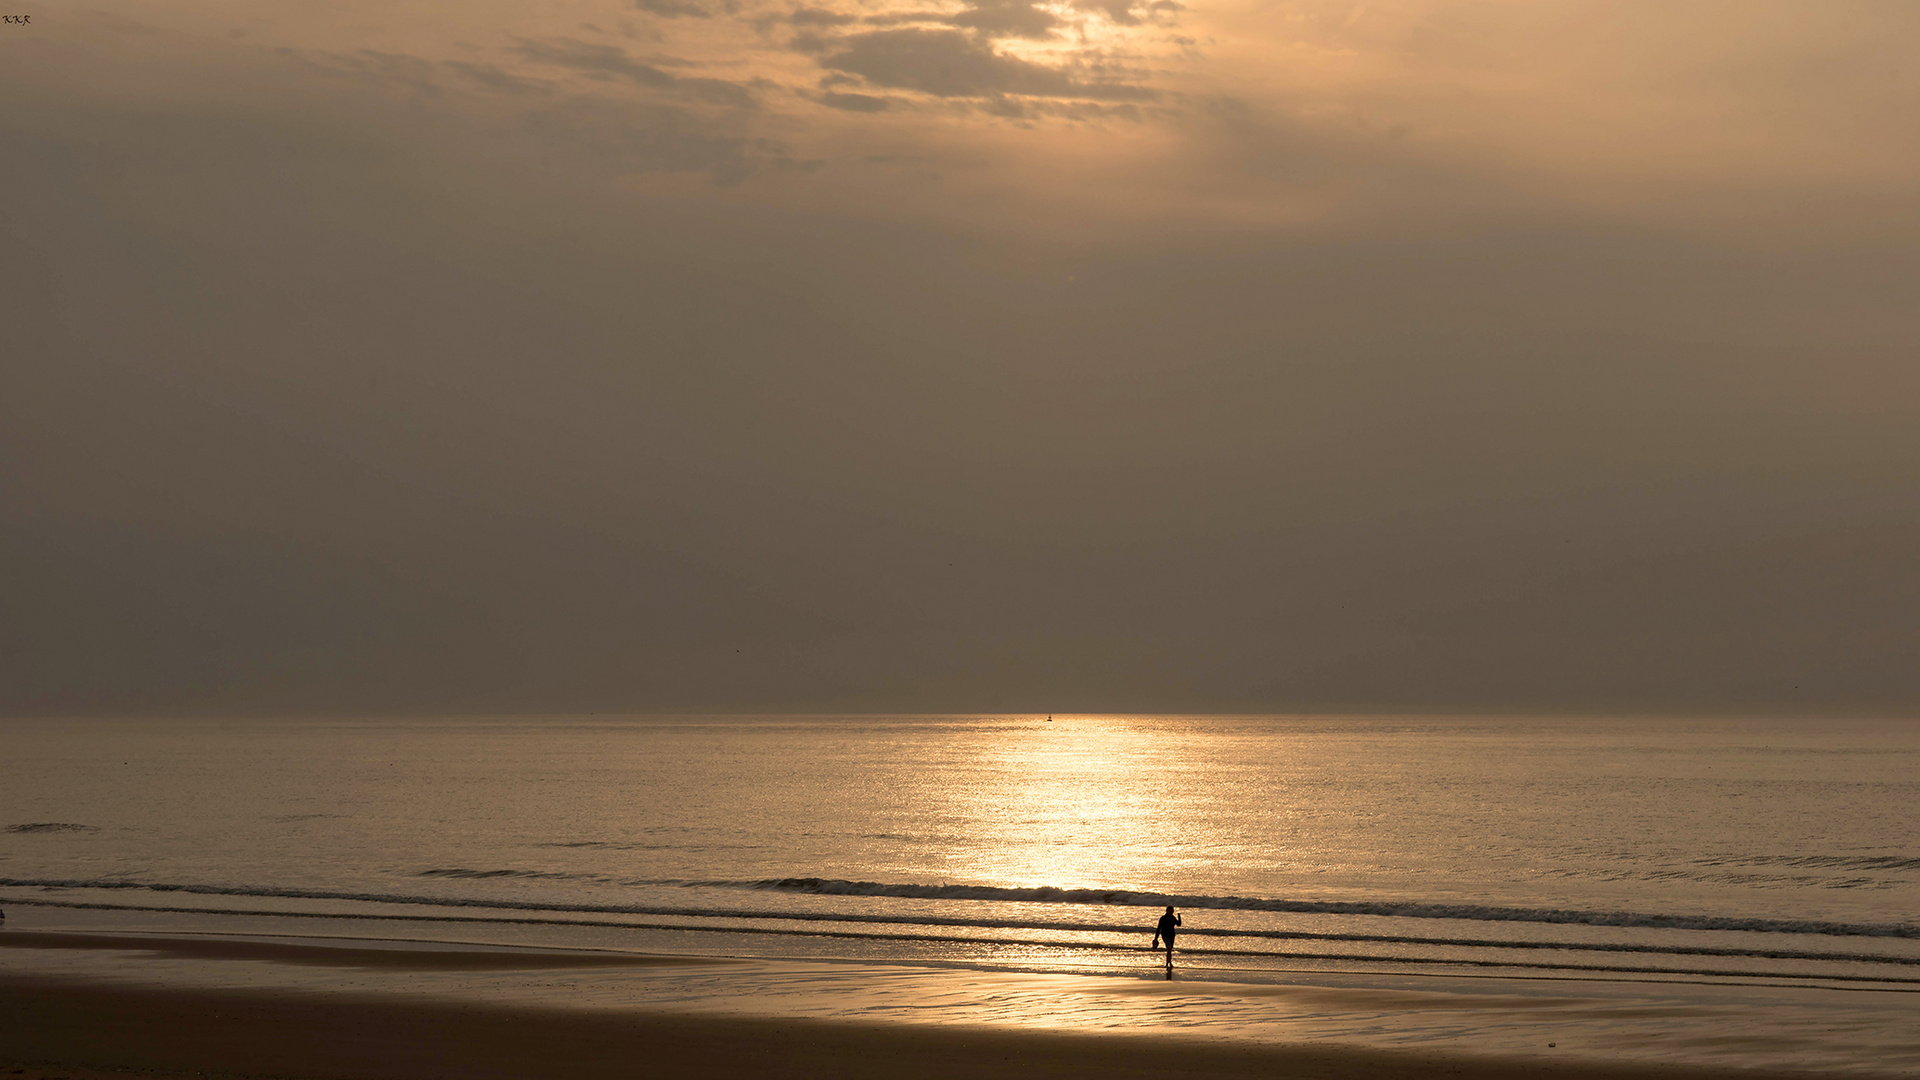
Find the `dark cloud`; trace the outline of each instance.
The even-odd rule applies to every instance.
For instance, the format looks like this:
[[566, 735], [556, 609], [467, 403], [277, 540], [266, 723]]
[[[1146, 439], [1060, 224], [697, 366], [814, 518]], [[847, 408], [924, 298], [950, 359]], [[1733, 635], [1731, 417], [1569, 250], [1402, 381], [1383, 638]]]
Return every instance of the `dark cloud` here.
[[715, 104], [744, 108], [754, 107], [756, 103], [751, 92], [741, 85], [721, 80], [676, 76], [630, 56], [616, 46], [568, 40], [551, 42], [522, 41], [514, 48], [518, 54], [536, 62], [583, 72], [598, 78], [621, 78], [647, 88], [665, 91]]
[[[679, 18], [683, 17], [704, 19], [713, 17], [715, 12], [707, 5], [686, 0], [635, 0], [635, 6], [640, 10], [656, 15], [672, 18]], [[723, 6], [722, 10], [729, 12], [733, 9], [731, 4]]]
[[1077, 0], [1075, 7], [1100, 12], [1115, 24], [1131, 26], [1147, 21], [1168, 21], [1180, 12], [1186, 10], [1186, 6], [1174, 0], [1151, 0], [1145, 4], [1134, 0]]
[[938, 24], [972, 31], [988, 38], [1021, 37], [1035, 39], [1048, 38], [1067, 24], [1057, 16], [1042, 9], [1031, 0], [971, 0], [961, 12], [897, 11], [865, 16], [859, 21], [872, 26], [889, 26]]
[[794, 35], [788, 44], [795, 51], [807, 54], [819, 54], [834, 48], [837, 43], [836, 39], [809, 31], [803, 31]]
[[885, 111], [891, 107], [889, 99], [865, 94], [829, 92], [822, 94], [820, 99], [822, 103], [837, 109], [856, 112], [876, 112]]
[[943, 19], [948, 25], [973, 30], [991, 37], [1014, 37], [1045, 38], [1061, 25], [1061, 20], [1051, 13], [1041, 10], [1029, 0], [974, 0], [964, 12]]
[[999, 53], [973, 35], [953, 30], [898, 29], [853, 35], [841, 41], [842, 49], [819, 60], [823, 67], [860, 76], [873, 85], [915, 91], [943, 97], [973, 97], [1013, 95], [1114, 100], [1152, 100], [1156, 92], [1133, 84], [1079, 81], [1064, 72]]

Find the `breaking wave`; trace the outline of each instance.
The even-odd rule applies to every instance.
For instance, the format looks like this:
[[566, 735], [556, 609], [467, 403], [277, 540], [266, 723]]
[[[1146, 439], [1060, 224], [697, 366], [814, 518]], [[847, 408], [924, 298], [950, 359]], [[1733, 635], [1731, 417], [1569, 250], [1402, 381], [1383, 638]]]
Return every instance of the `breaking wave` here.
[[[1920, 939], [1920, 926], [1912, 923], [1858, 923], [1684, 914], [1508, 907], [1409, 901], [1297, 900], [1052, 887], [1015, 888], [968, 885], [862, 882], [810, 877], [750, 881], [626, 880], [618, 884], [797, 893], [826, 896], [879, 897], [1112, 907], [1174, 907], [1186, 909], [1371, 916], [1394, 918], [1864, 937]], [[0, 886], [143, 891], [200, 895], [318, 900], [538, 912], [833, 921], [864, 921], [977, 926], [1043, 926], [1056, 929], [1133, 930], [1136, 924], [1036, 920], [1029, 917], [978, 918], [831, 912], [753, 911], [727, 907], [557, 902], [486, 897], [455, 897], [247, 885], [179, 884], [113, 880], [0, 878]], [[511, 870], [478, 871], [455, 868], [420, 871], [419, 876], [450, 879], [531, 878], [581, 878], [587, 875]], [[1286, 930], [1230, 932], [1305, 939], [1323, 936]], [[1370, 935], [1323, 935], [1343, 940], [1373, 940]], [[1417, 940], [1389, 935], [1377, 940]], [[1528, 943], [1500, 942], [1517, 948]]]
[[1405, 901], [1296, 900], [1051, 887], [1009, 888], [991, 886], [898, 884], [814, 878], [787, 878], [745, 882], [707, 882], [702, 884], [830, 895], [1155, 907], [1414, 918], [1696, 930], [1920, 938], [1920, 925], [1905, 923], [1850, 923], [1683, 914], [1529, 908]]
[[463, 868], [436, 868], [418, 872], [419, 877], [476, 880], [499, 879], [563, 880], [607, 882], [613, 880], [603, 875], [566, 872], [508, 869], [478, 870]]
[[[418, 914], [366, 908], [328, 911], [169, 905], [158, 901], [13, 896], [9, 902], [32, 906], [268, 917], [346, 919], [402, 924], [449, 923], [546, 925], [860, 941], [989, 949], [996, 956], [1139, 953], [1147, 921], [1136, 916], [1089, 920], [1087, 907], [1173, 904], [1191, 909], [1321, 911], [1464, 919], [1495, 917], [1512, 922], [1522, 910], [1426, 905], [1278, 901], [1117, 891], [890, 885], [805, 878], [751, 882], [661, 882], [657, 884], [806, 892], [820, 895], [913, 896], [1083, 905], [1079, 913], [1063, 906], [1060, 919], [1028, 907], [972, 909], [974, 913], [779, 910], [710, 905], [594, 904], [231, 885], [150, 883], [120, 880], [0, 879], [0, 886], [333, 901], [418, 906]], [[1383, 922], [1376, 932], [1324, 932], [1252, 927], [1186, 927], [1186, 954], [1279, 963], [1343, 961], [1400, 966], [1444, 966], [1594, 974], [1813, 979], [1839, 983], [1920, 984], [1920, 976], [1894, 972], [1920, 967], [1920, 955], [1756, 945], [1751, 939], [1705, 942], [1550, 941], [1420, 932]], [[1646, 926], [1711, 925], [1707, 928], [1908, 938], [1920, 937], [1912, 926], [1799, 923], [1759, 920], [1709, 920], [1529, 910], [1527, 921]], [[1771, 961], [1844, 965], [1828, 969], [1762, 970], [1751, 965]], [[503, 877], [495, 872], [426, 871], [427, 877]], [[1739, 963], [1734, 969], [1675, 966], [1713, 959]]]

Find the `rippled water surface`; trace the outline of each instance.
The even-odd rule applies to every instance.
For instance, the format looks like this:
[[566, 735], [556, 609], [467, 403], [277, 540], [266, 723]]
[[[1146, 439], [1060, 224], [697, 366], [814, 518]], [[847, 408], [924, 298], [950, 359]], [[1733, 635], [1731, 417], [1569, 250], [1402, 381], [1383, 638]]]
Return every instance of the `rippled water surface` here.
[[1186, 961], [1254, 981], [1278, 971], [1336, 967], [1608, 973], [1609, 977], [1806, 979], [1897, 986], [1920, 981], [1920, 726], [1909, 722], [995, 716], [354, 721], [4, 721], [8, 778], [0, 797], [0, 898], [10, 903], [317, 913], [404, 922], [457, 918], [506, 937], [570, 932], [638, 947], [776, 955], [916, 958], [1041, 970], [1098, 970], [1135, 964], [1161, 903], [1183, 908]]

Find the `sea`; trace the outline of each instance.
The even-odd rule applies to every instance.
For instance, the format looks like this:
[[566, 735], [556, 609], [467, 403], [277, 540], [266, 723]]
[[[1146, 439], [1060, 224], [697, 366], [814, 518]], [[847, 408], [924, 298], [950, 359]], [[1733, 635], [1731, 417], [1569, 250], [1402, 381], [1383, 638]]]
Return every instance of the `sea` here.
[[[1920, 993], [1920, 722], [1902, 719], [1034, 715], [411, 718], [0, 720], [0, 910], [22, 920], [208, 933], [327, 933], [841, 964], [1262, 987], [1303, 985], [1602, 987], [1653, 996], [1681, 986], [1773, 995], [1769, 1000], [1912, 1004]], [[1156, 919], [1171, 905], [1183, 920], [1172, 965], [1150, 946]], [[1878, 1064], [1920, 1065], [1920, 1046]]]

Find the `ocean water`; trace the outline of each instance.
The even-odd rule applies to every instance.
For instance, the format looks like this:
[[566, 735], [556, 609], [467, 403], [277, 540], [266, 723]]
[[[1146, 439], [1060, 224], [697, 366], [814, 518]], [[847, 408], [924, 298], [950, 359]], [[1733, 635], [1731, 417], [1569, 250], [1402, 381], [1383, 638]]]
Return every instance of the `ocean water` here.
[[1249, 985], [1354, 976], [1478, 976], [1902, 992], [1920, 987], [1920, 725], [1907, 721], [1039, 716], [737, 717], [384, 720], [16, 720], [0, 722], [0, 908], [136, 925], [254, 933], [320, 924], [370, 936], [448, 938], [804, 960], [862, 960], [1046, 974], [1149, 976], [1160, 970], [1147, 945], [1162, 905], [1180, 908], [1179, 977]]

